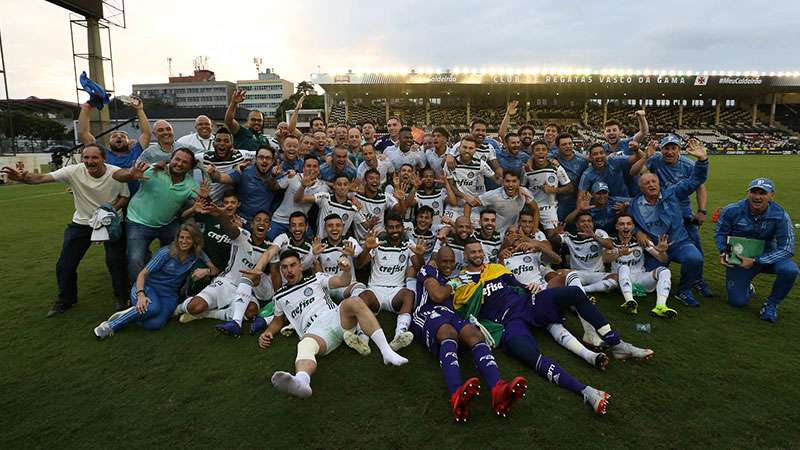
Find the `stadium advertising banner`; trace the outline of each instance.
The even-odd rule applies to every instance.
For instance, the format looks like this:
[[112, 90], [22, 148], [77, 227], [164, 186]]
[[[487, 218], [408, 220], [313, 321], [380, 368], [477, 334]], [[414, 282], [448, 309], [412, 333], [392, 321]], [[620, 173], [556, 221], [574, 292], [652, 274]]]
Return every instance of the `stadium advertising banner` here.
[[450, 73], [428, 74], [412, 73], [404, 74], [368, 73], [353, 73], [349, 74], [328, 75], [322, 74], [317, 77], [316, 81], [321, 84], [462, 84], [489, 85], [565, 85], [578, 86], [582, 85], [595, 87], [628, 85], [635, 86], [744, 86], [800, 86], [800, 78], [790, 77], [737, 76], [677, 75], [604, 75], [600, 74], [582, 75], [514, 74], [458, 74]]

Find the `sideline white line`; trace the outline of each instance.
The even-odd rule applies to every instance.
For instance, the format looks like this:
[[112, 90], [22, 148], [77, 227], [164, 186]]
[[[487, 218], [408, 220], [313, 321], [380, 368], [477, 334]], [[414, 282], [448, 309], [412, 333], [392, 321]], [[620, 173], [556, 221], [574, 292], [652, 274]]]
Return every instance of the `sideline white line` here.
[[34, 195], [22, 197], [17, 197], [10, 199], [0, 200], [0, 204], [8, 203], [13, 202], [30, 199], [50, 196], [59, 195], [67, 195], [71, 197], [66, 191], [62, 191], [58, 192], [54, 192]]

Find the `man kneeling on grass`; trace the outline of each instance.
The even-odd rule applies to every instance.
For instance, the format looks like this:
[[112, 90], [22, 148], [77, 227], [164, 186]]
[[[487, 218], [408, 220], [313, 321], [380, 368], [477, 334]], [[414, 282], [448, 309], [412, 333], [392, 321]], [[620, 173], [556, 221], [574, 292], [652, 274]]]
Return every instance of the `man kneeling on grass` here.
[[329, 290], [350, 286], [351, 280], [350, 260], [342, 257], [338, 263], [342, 269], [339, 276], [332, 276], [319, 272], [304, 278], [300, 258], [297, 252], [288, 249], [280, 255], [280, 270], [287, 283], [274, 294], [274, 318], [259, 338], [259, 346], [266, 349], [271, 345], [273, 338], [288, 321], [301, 337], [297, 350], [295, 364], [296, 374], [276, 370], [271, 380], [276, 389], [299, 398], [306, 398], [311, 395], [310, 376], [317, 370], [316, 355], [323, 356], [331, 352], [343, 341], [361, 354], [369, 350], [362, 347], [369, 345], [358, 338], [355, 331], [357, 325], [373, 340], [380, 350], [385, 364], [400, 366], [409, 361], [393, 351], [375, 317], [363, 301], [357, 297], [351, 297], [336, 305], [329, 297]]

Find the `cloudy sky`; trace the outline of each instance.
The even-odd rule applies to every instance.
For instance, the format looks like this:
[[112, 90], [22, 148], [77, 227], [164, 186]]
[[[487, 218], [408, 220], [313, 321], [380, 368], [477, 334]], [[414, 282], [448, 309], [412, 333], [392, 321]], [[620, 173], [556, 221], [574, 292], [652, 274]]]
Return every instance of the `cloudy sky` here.
[[[165, 82], [169, 74], [167, 60], [171, 56], [173, 72], [191, 73], [194, 57], [208, 56], [208, 65], [222, 81], [255, 78], [254, 56], [262, 57], [265, 67], [273, 67], [282, 77], [298, 83], [320, 67], [324, 71], [342, 67], [531, 67], [546, 66], [649, 69], [800, 71], [800, 1], [776, 0], [767, 4], [753, 0], [699, 1], [600, 1], [582, 0], [540, 1], [533, 0], [475, 1], [398, 0], [394, 2], [341, 0], [335, 2], [302, 0], [285, 1], [127, 0], [127, 28], [111, 30], [117, 93], [129, 93], [132, 83]], [[42, 0], [0, 0], [0, 22], [11, 98], [31, 96], [75, 100], [69, 12]]]

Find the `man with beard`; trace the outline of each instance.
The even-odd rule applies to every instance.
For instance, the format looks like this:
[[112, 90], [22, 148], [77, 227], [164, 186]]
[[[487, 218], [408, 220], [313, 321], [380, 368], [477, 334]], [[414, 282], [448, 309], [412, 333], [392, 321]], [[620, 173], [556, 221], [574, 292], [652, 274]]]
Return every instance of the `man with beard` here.
[[350, 263], [351, 283], [347, 286], [330, 291], [330, 296], [335, 302], [339, 302], [351, 296], [351, 292], [354, 287], [367, 288], [361, 283], [357, 283], [355, 277], [355, 263], [354, 259], [362, 253], [363, 249], [356, 239], [349, 237], [345, 238], [345, 227], [341, 217], [336, 212], [324, 216], [324, 228], [326, 237], [311, 249], [316, 258], [313, 265], [314, 272], [321, 272], [333, 276], [339, 275], [342, 269], [337, 262], [343, 257], [347, 258]]
[[472, 214], [467, 216], [471, 221], [477, 224], [479, 209], [472, 209], [469, 205], [479, 205], [478, 196], [486, 192], [485, 177], [490, 177], [500, 184], [500, 179], [487, 163], [475, 157], [477, 142], [472, 136], [465, 136], [458, 147], [458, 158], [453, 160], [454, 164], [450, 167], [449, 158], [446, 163], [444, 172], [451, 189], [459, 200], [459, 206], [448, 206], [445, 213], [451, 220], [462, 215]]
[[526, 165], [530, 156], [521, 150], [521, 138], [515, 133], [507, 133], [504, 142], [505, 146], [497, 151], [497, 159], [500, 166], [504, 171], [512, 169], [519, 170]]
[[376, 149], [379, 153], [383, 153], [387, 148], [398, 145], [399, 139], [399, 134], [402, 127], [402, 121], [396, 117], [392, 117], [387, 121], [387, 125], [388, 134], [382, 136], [377, 139], [374, 144]]
[[382, 310], [398, 314], [394, 338], [389, 345], [396, 351], [409, 345], [413, 339], [413, 335], [409, 330], [414, 303], [414, 292], [406, 287], [408, 278], [414, 280], [415, 272], [424, 264], [423, 257], [425, 250], [424, 242], [417, 242], [413, 247], [405, 237], [403, 220], [398, 214], [390, 213], [386, 215], [386, 235], [380, 239], [370, 232], [364, 244], [364, 251], [357, 258], [357, 267], [362, 267], [371, 262], [371, 271], [367, 289], [353, 289], [353, 295], [358, 295], [371, 310], [377, 314]]
[[296, 375], [277, 370], [270, 379], [277, 390], [299, 398], [306, 398], [312, 395], [310, 380], [317, 368], [316, 355], [323, 356], [334, 350], [343, 340], [349, 345], [354, 345], [363, 350], [364, 344], [355, 333], [356, 326], [360, 327], [380, 349], [385, 364], [399, 366], [409, 362], [391, 349], [379, 324], [362, 300], [353, 296], [336, 306], [330, 299], [328, 291], [349, 285], [351, 281], [349, 262], [345, 259], [340, 260], [342, 274], [333, 277], [319, 273], [304, 278], [299, 256], [294, 251], [284, 251], [280, 257], [280, 273], [288, 283], [274, 294], [273, 300], [275, 305], [274, 318], [268, 327], [259, 337], [259, 347], [266, 349], [271, 345], [274, 337], [288, 321], [301, 337], [297, 347], [297, 356], [295, 362]]
[[305, 181], [295, 193], [295, 202], [298, 204], [316, 204], [319, 209], [318, 218], [319, 216], [318, 224], [316, 228], [318, 237], [323, 238], [327, 237], [325, 223], [327, 217], [332, 214], [336, 214], [343, 222], [344, 229], [342, 234], [349, 236], [351, 227], [354, 221], [361, 222], [363, 220], [358, 213], [358, 208], [349, 200], [348, 195], [350, 191], [350, 181], [345, 175], [338, 175], [333, 182], [333, 192], [318, 192], [312, 195], [306, 195], [305, 190], [306, 184], [311, 183], [311, 179]]
[[[792, 259], [795, 249], [795, 236], [792, 226], [792, 221], [786, 211], [774, 201], [775, 184], [769, 178], [756, 178], [750, 182], [746, 199], [728, 205], [721, 212], [715, 233], [715, 242], [720, 254], [720, 263], [726, 267], [726, 284], [729, 304], [736, 307], [744, 307], [755, 293], [751, 281], [760, 273], [774, 273], [776, 277], [771, 290], [760, 311], [760, 319], [773, 323], [777, 321], [777, 307], [790, 292], [798, 275], [798, 266]], [[738, 237], [764, 241], [763, 253], [754, 257], [742, 255], [737, 257], [741, 262], [737, 265], [729, 259], [734, 249], [729, 241], [729, 237]]]
[[[473, 139], [475, 144], [474, 157], [476, 160], [485, 162], [492, 170], [497, 175], [496, 179], [489, 175], [484, 176], [486, 184], [488, 188], [493, 188], [500, 184], [498, 180], [502, 179], [502, 169], [498, 163], [496, 153], [500, 146], [497, 142], [492, 139], [487, 139], [486, 132], [488, 125], [486, 121], [480, 118], [474, 118], [470, 126], [470, 135]], [[449, 149], [449, 155], [446, 159], [445, 163], [450, 170], [454, 170], [457, 165], [456, 160], [460, 153], [459, 149], [464, 141], [463, 139], [458, 143]]]
[[[126, 132], [119, 129], [111, 132], [109, 139], [109, 147], [105, 149], [105, 163], [120, 168], [131, 168], [142, 154], [144, 148], [148, 148], [151, 137], [151, 128], [141, 99], [135, 98], [130, 106], [136, 111], [140, 133], [139, 139], [132, 144]], [[95, 144], [96, 140], [90, 130], [90, 119], [92, 106], [88, 103], [81, 104], [78, 120], [78, 139], [83, 145]], [[127, 184], [131, 198], [139, 188], [138, 182], [133, 181]]]
[[[433, 167], [426, 167], [421, 172], [420, 187], [416, 190], [409, 206], [417, 209], [424, 206], [431, 208], [432, 215], [432, 224], [434, 232], [438, 231], [442, 223], [442, 218], [446, 205], [456, 206], [458, 202], [448, 183], [444, 180], [437, 180]], [[443, 182], [444, 188], [437, 188], [437, 181]]]
[[611, 263], [611, 272], [617, 274], [619, 286], [625, 301], [619, 306], [633, 316], [638, 313], [638, 303], [633, 296], [633, 284], [639, 285], [647, 293], [657, 292], [656, 306], [651, 310], [651, 314], [658, 317], [671, 318], [677, 317], [677, 311], [667, 306], [671, 283], [671, 271], [666, 267], [658, 267], [650, 271], [645, 271], [645, 251], [663, 263], [668, 263], [667, 251], [668, 247], [668, 236], [664, 235], [659, 237], [658, 245], [648, 241], [647, 246], [643, 247], [636, 240], [633, 217], [626, 213], [618, 217], [616, 223], [617, 236], [613, 240], [613, 248], [603, 252], [603, 263]]
[[470, 221], [465, 216], [461, 216], [455, 219], [453, 228], [448, 227], [442, 230], [443, 233], [446, 233], [443, 238], [438, 239], [434, 248], [432, 258], [436, 258], [437, 253], [442, 247], [446, 246], [453, 250], [455, 257], [455, 267], [454, 269], [456, 273], [460, 272], [463, 267], [465, 262], [464, 257], [464, 245], [474, 232]]
[[364, 221], [360, 223], [356, 222], [354, 229], [354, 235], [361, 243], [365, 240], [369, 232], [373, 231], [376, 235], [381, 233], [385, 229], [384, 224], [384, 218], [386, 211], [392, 208], [397, 200], [392, 197], [387, 197], [384, 192], [380, 191], [380, 173], [375, 168], [368, 168], [364, 175], [364, 193], [355, 193], [353, 197], [353, 203], [359, 208], [359, 213]]
[[[589, 404], [597, 414], [605, 414], [610, 395], [605, 392], [583, 384], [556, 363], [539, 352], [538, 345], [530, 330], [531, 326], [545, 327], [549, 323], [561, 321], [561, 316], [555, 316], [568, 303], [573, 304], [588, 313], [592, 313], [586, 305], [592, 305], [585, 296], [580, 297], [580, 291], [574, 292], [569, 288], [543, 290], [547, 295], [538, 294], [532, 300], [527, 287], [518, 282], [505, 267], [495, 264], [484, 265], [485, 256], [481, 244], [474, 239], [467, 242], [464, 249], [466, 264], [465, 270], [450, 283], [455, 287], [454, 304], [456, 310], [478, 306], [474, 314], [479, 319], [502, 325], [503, 330], [499, 345], [507, 354], [535, 370], [539, 376], [565, 389], [582, 396], [585, 403]], [[621, 351], [631, 346], [621, 341], [616, 333], [606, 323], [602, 328], [605, 337]], [[598, 313], [596, 323], [604, 320]]]
[[564, 221], [567, 215], [575, 209], [577, 198], [577, 187], [584, 172], [589, 166], [588, 160], [582, 155], [574, 151], [572, 137], [569, 133], [560, 134], [556, 139], [557, 151], [553, 158], [563, 168], [567, 174], [571, 183], [576, 189], [570, 192], [566, 193], [557, 194], [557, 212], [559, 221]]
[[[207, 171], [213, 165], [215, 171], [220, 175], [224, 174], [229, 175], [237, 171], [237, 167], [246, 160], [251, 159], [246, 157], [240, 151], [233, 148], [233, 137], [230, 131], [223, 127], [217, 130], [214, 139], [214, 149], [200, 155], [203, 164]], [[228, 188], [224, 183], [214, 182], [212, 178], [210, 193], [210, 198], [215, 203], [221, 201], [223, 192]]]
[[[59, 293], [47, 316], [51, 317], [63, 313], [78, 302], [77, 282], [78, 276], [77, 271], [79, 264], [91, 245], [93, 229], [89, 222], [99, 207], [104, 204], [110, 204], [116, 212], [122, 210], [128, 202], [129, 194], [128, 187], [114, 178], [113, 174], [123, 169], [105, 163], [105, 151], [96, 144], [90, 143], [84, 146], [82, 153], [82, 163], [67, 166], [47, 174], [30, 173], [20, 164], [15, 168], [3, 167], [2, 171], [10, 180], [28, 184], [38, 184], [58, 181], [69, 185], [72, 191], [75, 209], [70, 223], [65, 230], [61, 253], [56, 266], [56, 276]], [[106, 265], [111, 275], [117, 310], [125, 309], [128, 301], [128, 282], [125, 270], [125, 246], [123, 241], [105, 240], [104, 244], [106, 257]]]
[[198, 194], [199, 185], [189, 174], [196, 164], [195, 155], [190, 150], [181, 148], [174, 151], [170, 160], [163, 170], [148, 168], [146, 163], [139, 161], [134, 167], [114, 172], [113, 176], [117, 181], [124, 182], [135, 180], [141, 180], [140, 189], [128, 205], [128, 211], [126, 219], [128, 272], [131, 280], [135, 280], [148, 258], [148, 249], [151, 242], [157, 237], [162, 247], [172, 242], [176, 235], [179, 224], [180, 211], [190, 206]]
[[300, 175], [291, 170], [284, 176], [280, 176], [281, 172], [279, 174], [278, 184], [285, 192], [281, 203], [273, 215], [273, 221], [270, 230], [269, 238], [274, 241], [275, 237], [288, 230], [289, 224], [289, 217], [293, 212], [299, 211], [307, 215], [312, 206], [308, 204], [298, 204], [295, 200], [295, 194], [302, 186], [304, 190], [304, 195], [313, 195], [319, 192], [329, 192], [329, 187], [324, 181], [319, 179], [319, 161], [312, 156], [307, 156], [304, 160], [303, 173]]
[[422, 168], [426, 166], [426, 161], [424, 152], [420, 150], [412, 148], [414, 144], [411, 127], [404, 127], [399, 130], [397, 145], [389, 147], [384, 150], [384, 154], [389, 161], [393, 164], [395, 171], [399, 171], [404, 164], [410, 165], [414, 168]]
[[425, 263], [429, 262], [431, 258], [436, 241], [436, 236], [432, 228], [432, 223], [433, 211], [430, 206], [424, 205], [416, 209], [414, 223], [406, 224], [406, 236], [414, 246], [419, 242], [422, 242], [426, 249], [423, 258]]
[[[689, 307], [696, 307], [701, 304], [692, 296], [692, 289], [703, 277], [703, 256], [692, 242], [685, 228], [681, 202], [694, 192], [706, 181], [708, 174], [708, 156], [703, 144], [692, 138], [685, 151], [696, 159], [691, 178], [682, 180], [668, 188], [662, 189], [658, 178], [655, 174], [649, 173], [642, 176], [639, 181], [641, 193], [631, 200], [629, 211], [633, 217], [638, 230], [637, 240], [644, 245], [647, 237], [651, 242], [657, 242], [660, 236], [668, 235], [671, 242], [669, 246], [668, 254], [670, 261], [681, 263], [681, 279], [675, 296]], [[659, 263], [650, 258], [645, 267], [651, 269]]]
[[[694, 163], [688, 158], [681, 155], [681, 141], [676, 135], [667, 135], [659, 143], [660, 150], [647, 160], [646, 165], [647, 169], [658, 176], [660, 184], [664, 190], [682, 180], [691, 178]], [[690, 198], [684, 199], [681, 203], [684, 220], [684, 225], [689, 237], [699, 251], [703, 254], [699, 232], [699, 227], [705, 222], [707, 215], [707, 191], [704, 183], [695, 192], [698, 210], [696, 214], [692, 214], [692, 207]], [[701, 280], [695, 288], [699, 290], [701, 295], [708, 298], [714, 295], [705, 280]]]
[[605, 272], [602, 249], [611, 249], [613, 244], [609, 236], [605, 231], [594, 229], [591, 214], [584, 212], [577, 215], [576, 220], [577, 234], [564, 232], [562, 224], [557, 228], [551, 239], [552, 244], [556, 247], [566, 246], [570, 256], [569, 263], [572, 273], [579, 278], [583, 291], [587, 293], [606, 292], [618, 287], [616, 274]]
[[491, 349], [479, 328], [468, 321], [457, 316], [453, 310], [452, 297], [452, 287], [447, 284], [447, 278], [452, 274], [455, 263], [453, 252], [445, 246], [437, 255], [436, 267], [427, 265], [422, 268], [416, 278], [416, 299], [411, 330], [418, 341], [424, 344], [431, 353], [438, 358], [450, 396], [450, 404], [456, 422], [466, 422], [470, 413], [470, 402], [478, 394], [480, 387], [478, 378], [472, 377], [462, 383], [458, 354], [460, 344], [470, 349], [477, 369], [488, 385], [492, 396], [492, 408], [497, 415], [506, 416], [511, 406], [524, 395], [527, 388], [527, 381], [522, 377], [515, 377], [510, 383], [501, 379], [500, 372]]
[[600, 143], [594, 143], [589, 148], [589, 158], [590, 166], [583, 174], [578, 185], [578, 196], [585, 195], [596, 181], [601, 181], [608, 185], [610, 195], [621, 197], [631, 197], [626, 180], [626, 174], [632, 177], [638, 176], [648, 157], [655, 152], [654, 147], [648, 146], [648, 156], [639, 151], [629, 156], [615, 156], [609, 157]]
[[213, 144], [214, 142], [212, 130], [212, 121], [206, 115], [200, 115], [195, 120], [194, 124], [195, 132], [181, 137], [175, 142], [175, 146], [188, 148], [198, 154], [204, 154], [213, 150]]
[[245, 91], [241, 89], [237, 89], [233, 94], [225, 114], [225, 126], [232, 132], [234, 139], [234, 148], [239, 149], [254, 151], [261, 145], [269, 145], [276, 150], [280, 148], [279, 143], [274, 139], [263, 133], [263, 115], [260, 111], [252, 110], [248, 115], [246, 126], [242, 127], [235, 118], [237, 106], [244, 101], [246, 95]]
[[443, 166], [448, 148], [447, 144], [451, 134], [443, 127], [435, 127], [432, 133], [432, 137], [433, 147], [425, 150], [426, 166], [432, 169], [436, 177], [439, 177], [443, 175]]
[[565, 169], [547, 158], [548, 149], [545, 141], [536, 141], [532, 146], [532, 154], [526, 167], [525, 184], [532, 194], [533, 199], [540, 208], [541, 226], [547, 236], [551, 237], [559, 221], [557, 195], [569, 194], [575, 192], [575, 187], [572, 183]]
[[521, 181], [521, 176], [519, 171], [515, 169], [510, 169], [503, 174], [503, 186], [484, 193], [479, 195], [474, 203], [467, 205], [493, 209], [497, 217], [497, 224], [496, 228], [499, 233], [504, 233], [507, 227], [517, 223], [518, 217], [523, 208], [527, 208], [534, 212], [538, 219], [540, 214], [538, 205], [534, 200], [534, 196], [528, 189], [520, 187]]
[[228, 173], [219, 173], [214, 165], [208, 166], [208, 174], [213, 182], [228, 185], [234, 185], [240, 200], [239, 212], [245, 223], [249, 223], [254, 217], [255, 213], [262, 210], [271, 212], [276, 191], [280, 189], [273, 175], [274, 151], [268, 146], [262, 146], [256, 151], [255, 164], [249, 166], [242, 171], [232, 170]]
[[[308, 217], [301, 211], [294, 211], [289, 218], [289, 225], [287, 231], [276, 236], [272, 242], [276, 249], [275, 255], [288, 250], [295, 251], [300, 257], [303, 270], [308, 271], [312, 268], [316, 257], [313, 252], [315, 243], [320, 242], [317, 236], [312, 243], [308, 236]], [[279, 287], [285, 284], [285, 279], [280, 278], [280, 274], [277, 257], [270, 260], [271, 265], [271, 274], [273, 282], [273, 286]]]
[[364, 160], [358, 165], [356, 173], [356, 179], [360, 180], [364, 180], [366, 172], [370, 169], [374, 169], [379, 172], [381, 185], [385, 184], [387, 180], [387, 174], [394, 173], [394, 167], [392, 163], [385, 159], [379, 159], [373, 144], [366, 143], [361, 146], [361, 152]]
[[502, 244], [501, 234], [496, 231], [497, 215], [493, 209], [487, 209], [481, 211], [479, 220], [480, 226], [474, 233], [472, 237], [479, 242], [480, 242], [483, 248], [485, 257], [485, 263], [496, 263]]
[[266, 236], [269, 225], [269, 213], [262, 211], [256, 214], [251, 224], [252, 233], [238, 227], [222, 209], [212, 204], [207, 207], [207, 212], [218, 219], [231, 242], [231, 249], [229, 259], [225, 269], [205, 288], [195, 296], [186, 299], [175, 308], [174, 316], [179, 316], [182, 323], [199, 318], [212, 317], [227, 321], [214, 327], [222, 333], [232, 336], [239, 336], [244, 318], [252, 319], [260, 309], [259, 302], [266, 303], [272, 299], [273, 287], [269, 277], [262, 275], [268, 262], [277, 252], [276, 248], [272, 248], [272, 253], [267, 253], [271, 245]]
[[165, 120], [158, 120], [152, 125], [154, 130], [157, 142], [150, 144], [142, 153], [137, 160], [137, 162], [143, 162], [149, 164], [155, 164], [170, 161], [174, 150], [179, 149], [174, 144], [174, 133], [171, 124]]
[[631, 142], [643, 143], [649, 133], [649, 128], [644, 110], [637, 110], [634, 114], [638, 124], [639, 130], [632, 138], [621, 139], [621, 124], [617, 121], [613, 119], [606, 121], [604, 125], [604, 138], [606, 142], [602, 145], [607, 153], [617, 153], [627, 156], [633, 155], [635, 152], [630, 145]]

